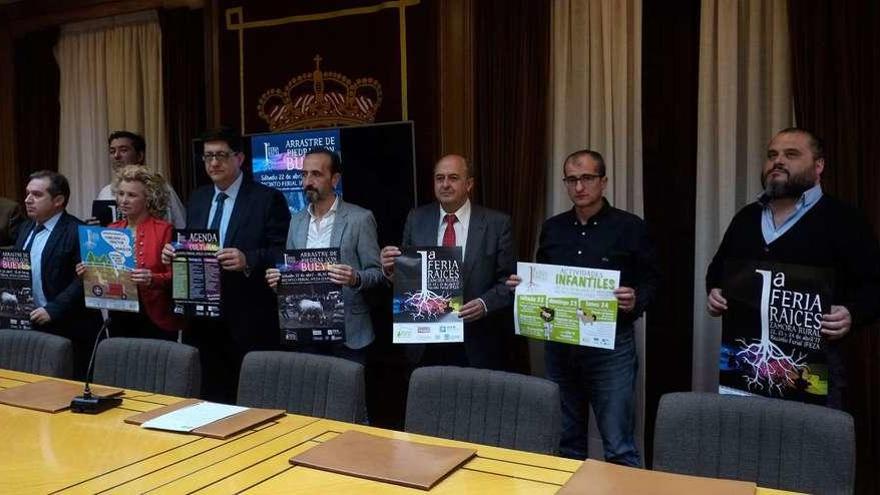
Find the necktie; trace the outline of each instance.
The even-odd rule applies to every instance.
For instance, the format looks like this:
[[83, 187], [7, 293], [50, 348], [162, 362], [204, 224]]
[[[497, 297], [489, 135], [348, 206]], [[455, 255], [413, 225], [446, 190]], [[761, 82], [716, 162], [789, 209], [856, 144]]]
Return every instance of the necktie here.
[[37, 235], [44, 230], [45, 230], [45, 226], [42, 224], [37, 224], [32, 231], [32, 233], [25, 246], [24, 251], [30, 252], [34, 241]]
[[214, 214], [209, 229], [219, 231], [224, 207], [224, 203], [228, 196], [225, 192], [220, 192], [215, 198], [216, 206]]
[[454, 228], [454, 224], [457, 220], [456, 214], [447, 214], [444, 219], [446, 223], [446, 228], [443, 235], [442, 244], [443, 247], [452, 247], [456, 246], [456, 237]]

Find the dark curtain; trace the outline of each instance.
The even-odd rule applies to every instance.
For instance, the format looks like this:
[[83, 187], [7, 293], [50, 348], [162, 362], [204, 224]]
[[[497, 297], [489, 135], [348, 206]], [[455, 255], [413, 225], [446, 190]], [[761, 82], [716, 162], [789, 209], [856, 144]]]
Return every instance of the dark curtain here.
[[58, 28], [28, 33], [15, 41], [14, 48], [15, 78], [15, 127], [17, 164], [8, 166], [17, 166], [20, 186], [19, 202], [24, 198], [25, 181], [30, 173], [42, 169], [58, 171], [60, 112], [60, 72], [54, 56], [53, 50], [58, 38]]
[[[475, 108], [476, 150], [473, 159], [476, 171], [476, 200], [488, 207], [510, 213], [513, 220], [513, 232], [519, 259], [531, 259], [540, 224], [544, 218], [545, 204], [545, 172], [547, 164], [547, 83], [549, 79], [550, 37], [550, 2], [538, 2], [527, 0], [482, 0], [475, 3]], [[528, 371], [528, 363], [525, 340], [514, 336], [511, 331], [510, 349], [515, 370]]]
[[694, 291], [692, 283], [694, 271], [696, 168], [700, 6], [700, 0], [673, 2], [662, 0], [644, 0], [642, 28], [642, 82], [643, 182], [645, 219], [662, 268], [664, 279], [656, 301], [648, 310], [646, 334], [647, 361], [646, 368], [646, 414], [645, 461], [650, 464], [653, 439], [653, 427], [659, 398], [663, 393], [691, 390]]
[[169, 146], [170, 182], [185, 203], [195, 185], [193, 167], [202, 165], [193, 161], [192, 142], [206, 126], [205, 95], [207, 91], [204, 67], [203, 11], [183, 8], [160, 11], [160, 25], [162, 34], [163, 86], [163, 102]]
[[[789, 6], [795, 115], [799, 125], [813, 131], [825, 140], [826, 164], [822, 177], [823, 190], [858, 207], [871, 224], [876, 234], [880, 234], [880, 175], [878, 171], [877, 157], [880, 132], [880, 4], [874, 0], [833, 1], [829, 0], [789, 0]], [[876, 323], [868, 328], [855, 328], [847, 340], [847, 360], [849, 388], [846, 407], [855, 417], [857, 445], [857, 493], [880, 493], [880, 480], [876, 469], [880, 462], [880, 339], [880, 327]]]

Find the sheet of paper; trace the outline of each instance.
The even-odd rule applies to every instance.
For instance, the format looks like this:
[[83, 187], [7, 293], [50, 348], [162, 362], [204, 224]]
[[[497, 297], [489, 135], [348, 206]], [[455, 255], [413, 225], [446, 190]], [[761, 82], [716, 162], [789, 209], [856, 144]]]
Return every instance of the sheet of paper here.
[[188, 432], [208, 424], [242, 412], [249, 408], [209, 402], [202, 402], [163, 415], [143, 423], [142, 428], [159, 429], [173, 431]]

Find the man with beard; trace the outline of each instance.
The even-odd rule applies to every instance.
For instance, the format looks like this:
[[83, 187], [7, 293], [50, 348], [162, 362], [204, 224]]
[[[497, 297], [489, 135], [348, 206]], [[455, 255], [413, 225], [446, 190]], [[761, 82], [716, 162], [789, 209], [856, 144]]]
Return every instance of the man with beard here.
[[707, 308], [710, 315], [718, 317], [727, 309], [727, 302], [722, 293], [721, 286], [725, 261], [731, 259], [766, 261], [829, 268], [834, 272], [834, 293], [829, 311], [823, 315], [821, 332], [825, 339], [829, 369], [828, 406], [842, 409], [846, 384], [839, 344], [852, 328], [867, 324], [874, 320], [880, 311], [880, 247], [870, 228], [859, 211], [823, 193], [820, 178], [826, 164], [820, 139], [804, 129], [788, 128], [779, 132], [769, 143], [762, 176], [764, 191], [755, 203], [749, 204], [735, 215], [708, 269], [706, 277], [708, 295]]
[[[368, 210], [344, 201], [336, 195], [335, 189], [341, 179], [340, 160], [336, 153], [325, 148], [313, 148], [304, 156], [303, 169], [303, 187], [310, 207], [294, 214], [291, 219], [286, 244], [287, 249], [340, 248], [340, 263], [330, 267], [329, 272], [331, 280], [343, 288], [346, 340], [343, 344], [323, 344], [299, 346], [297, 350], [333, 355], [364, 364], [366, 360], [366, 348], [375, 339], [368, 306], [364, 297], [365, 291], [382, 284], [384, 280], [380, 264], [376, 222], [372, 213]], [[276, 287], [280, 277], [280, 271], [273, 268], [266, 271], [266, 280], [272, 288]]]

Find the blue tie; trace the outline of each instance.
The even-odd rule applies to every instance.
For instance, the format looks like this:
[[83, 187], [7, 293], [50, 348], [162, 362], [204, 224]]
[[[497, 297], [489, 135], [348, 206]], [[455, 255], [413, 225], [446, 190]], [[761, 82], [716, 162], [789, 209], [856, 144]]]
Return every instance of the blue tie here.
[[224, 208], [224, 203], [228, 196], [225, 192], [220, 192], [215, 198], [216, 206], [214, 214], [209, 229], [219, 231]]
[[37, 224], [33, 229], [31, 234], [24, 248], [24, 251], [29, 252], [31, 251], [33, 243], [37, 235], [44, 230], [45, 230], [45, 226], [42, 224]]

